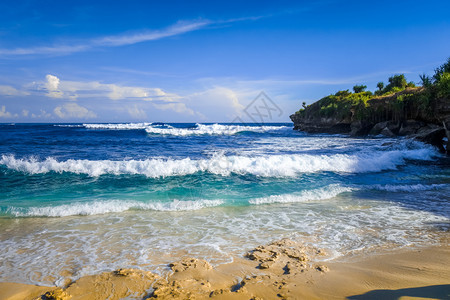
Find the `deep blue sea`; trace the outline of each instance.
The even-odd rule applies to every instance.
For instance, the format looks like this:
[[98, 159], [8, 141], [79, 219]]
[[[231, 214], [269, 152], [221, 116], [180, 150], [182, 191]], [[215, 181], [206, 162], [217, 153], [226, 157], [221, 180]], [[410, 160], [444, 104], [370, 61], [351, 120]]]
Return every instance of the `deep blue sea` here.
[[403, 138], [370, 137], [354, 138], [338, 135], [308, 134], [292, 130], [292, 124], [194, 124], [126, 123], [120, 124], [0, 124], [0, 281], [48, 284], [61, 284], [64, 278], [73, 278], [123, 267], [135, 267], [163, 271], [167, 263], [185, 256], [204, 258], [215, 264], [224, 263], [258, 245], [286, 237], [324, 248], [328, 254], [324, 259], [332, 259], [365, 252], [406, 247], [420, 247], [437, 243], [441, 234], [449, 229], [450, 207], [450, 159], [438, 153], [433, 147]]

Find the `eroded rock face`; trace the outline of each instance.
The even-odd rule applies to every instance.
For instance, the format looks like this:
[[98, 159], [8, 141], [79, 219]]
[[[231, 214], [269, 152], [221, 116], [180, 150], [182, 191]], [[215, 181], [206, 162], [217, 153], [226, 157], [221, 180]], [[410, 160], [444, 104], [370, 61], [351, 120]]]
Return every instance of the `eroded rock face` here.
[[259, 262], [258, 269], [277, 269], [285, 274], [290, 274], [300, 272], [304, 272], [304, 270], [312, 268], [309, 263], [311, 257], [325, 256], [326, 255], [324, 251], [310, 246], [306, 246], [300, 243], [287, 239], [283, 239], [264, 246], [259, 246], [247, 253], [246, 256], [250, 259]]
[[[438, 147], [438, 149], [442, 152], [446, 152], [446, 148], [445, 150], [443, 143], [443, 139], [446, 135], [446, 132], [444, 128], [437, 127], [428, 127], [426, 128], [421, 128], [418, 132], [414, 137], [414, 138], [418, 140], [432, 145]], [[447, 151], [449, 150], [448, 148]]]
[[374, 125], [370, 130], [369, 134], [372, 135], [378, 135], [380, 134], [391, 137], [391, 136], [395, 136], [399, 133], [400, 127], [400, 122], [386, 121], [385, 122], [381, 122]]
[[169, 264], [169, 267], [175, 272], [185, 271], [189, 269], [193, 269], [208, 270], [212, 269], [212, 267], [207, 261], [193, 258], [185, 258], [183, 260]]
[[[355, 117], [355, 110], [351, 108], [346, 112], [340, 111], [325, 117], [320, 113], [322, 99], [310, 105], [305, 109], [289, 116], [294, 124], [294, 129], [310, 133], [335, 133], [348, 134], [354, 137], [381, 134], [388, 137], [405, 136], [419, 140], [437, 147], [440, 151], [450, 155], [450, 99], [446, 98], [436, 99], [431, 112], [422, 113], [419, 109], [413, 114], [407, 109], [394, 113], [392, 106], [388, 104], [398, 98], [396, 97], [406, 94], [423, 92], [424, 88], [408, 88], [403, 91], [387, 96], [381, 96], [370, 99], [370, 103], [373, 108], [371, 113], [364, 117]], [[445, 131], [446, 140], [442, 140], [442, 131], [432, 132], [430, 127], [436, 126]]]
[[344, 133], [348, 133], [351, 131], [350, 122], [343, 120], [339, 120], [332, 118], [313, 118], [309, 119], [307, 118], [303, 118], [296, 114], [289, 116], [294, 123], [294, 129], [311, 133], [328, 133], [335, 134]]
[[447, 155], [450, 155], [450, 117], [448, 117], [448, 118], [442, 121], [443, 127], [444, 127], [447, 140], [445, 144], [445, 147]]
[[41, 298], [45, 300], [68, 300], [72, 298], [69, 294], [60, 288], [57, 288], [57, 289], [45, 293]]
[[413, 120], [405, 120], [401, 125], [401, 127], [398, 134], [401, 136], [404, 136], [416, 134], [418, 130], [426, 125], [424, 122]]

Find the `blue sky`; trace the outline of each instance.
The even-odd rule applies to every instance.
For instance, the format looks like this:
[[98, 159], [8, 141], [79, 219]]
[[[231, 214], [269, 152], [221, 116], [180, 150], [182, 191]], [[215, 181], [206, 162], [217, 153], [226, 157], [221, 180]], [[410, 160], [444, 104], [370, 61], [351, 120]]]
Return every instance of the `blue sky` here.
[[281, 110], [271, 121], [287, 122], [291, 114], [300, 108], [303, 101], [308, 103], [341, 89], [351, 89], [354, 84], [365, 84], [373, 91], [378, 81], [386, 81], [393, 74], [404, 73], [409, 80], [419, 82], [419, 74], [430, 73], [450, 56], [450, 1], [300, 1], [27, 1], [0, 1], [0, 122], [229, 122], [239, 116], [245, 121], [244, 109], [263, 90]]

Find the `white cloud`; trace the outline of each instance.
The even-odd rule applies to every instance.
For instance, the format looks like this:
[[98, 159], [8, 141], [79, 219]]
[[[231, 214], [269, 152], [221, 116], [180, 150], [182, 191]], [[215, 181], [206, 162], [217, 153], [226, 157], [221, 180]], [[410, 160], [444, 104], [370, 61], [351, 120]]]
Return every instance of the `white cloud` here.
[[63, 105], [56, 107], [53, 112], [60, 118], [62, 119], [75, 118], [80, 119], [84, 119], [95, 118], [96, 116], [95, 112], [90, 111], [86, 108], [81, 106], [76, 103], [67, 103]]
[[31, 86], [38, 90], [43, 90], [47, 91], [46, 96], [54, 98], [61, 98], [75, 100], [81, 98], [108, 98], [112, 100], [123, 100], [128, 99], [163, 102], [172, 102], [181, 97], [179, 95], [167, 93], [159, 88], [153, 88], [130, 86], [123, 86], [115, 84], [107, 84], [96, 81], [87, 82], [62, 80], [56, 76], [48, 74], [44, 82], [33, 83]]
[[131, 107], [126, 108], [130, 116], [135, 119], [146, 119], [147, 117], [147, 116], [146, 112], [142, 109], [141, 109], [136, 105], [135, 105]]
[[22, 114], [24, 117], [28, 117], [29, 113], [29, 111], [25, 109], [22, 110]]
[[52, 117], [52, 115], [44, 110], [42, 108], [40, 111], [40, 114], [37, 115], [33, 113], [31, 115], [32, 119], [33, 118], [48, 119]]
[[21, 48], [9, 49], [0, 49], [0, 55], [12, 55], [16, 56], [21, 55], [34, 55], [38, 54], [51, 55], [59, 55], [68, 54], [85, 51], [99, 47], [114, 47], [139, 43], [148, 41], [152, 41], [183, 34], [188, 32], [200, 30], [213, 23], [207, 19], [202, 21], [188, 22], [180, 21], [169, 27], [159, 30], [147, 31], [136, 33], [116, 35], [103, 37], [87, 40], [83, 43], [76, 44], [56, 45], [40, 47]]
[[49, 91], [53, 91], [58, 90], [59, 85], [60, 81], [56, 76], [48, 74], [46, 77], [47, 82], [46, 83], [46, 87]]
[[186, 114], [190, 115], [194, 115], [194, 111], [186, 106], [187, 105], [181, 102], [174, 102], [172, 103], [164, 103], [160, 104], [156, 103], [154, 105], [157, 109], [164, 110], [171, 110], [178, 113]]
[[22, 91], [20, 91], [15, 88], [11, 86], [5, 85], [0, 85], [0, 95], [13, 96], [17, 96], [28, 95], [29, 93]]
[[3, 105], [0, 110], [0, 118], [10, 118], [17, 117], [17, 114], [14, 115], [7, 111], [6, 112], [6, 107]]
[[136, 98], [149, 99], [153, 96], [165, 95], [166, 94], [159, 89], [154, 89], [138, 87], [121, 86], [113, 84], [99, 85], [107, 90], [110, 90], [108, 97], [113, 100], [117, 100], [131, 98]]
[[186, 103], [196, 111], [210, 120], [214, 121], [218, 120], [223, 121], [232, 120], [236, 117], [241, 115], [245, 107], [240, 103], [238, 94], [230, 88], [216, 86], [216, 87], [200, 92], [192, 94], [186, 97]]
[[184, 34], [190, 32], [196, 31], [213, 26], [217, 27], [224, 24], [228, 24], [246, 21], [255, 21], [272, 15], [254, 16], [213, 21], [209, 20], [185, 21], [179, 21], [168, 27], [158, 30], [145, 30], [145, 31], [101, 37], [87, 40], [81, 43], [71, 42], [69, 41], [65, 44], [59, 44], [47, 46], [24, 48], [4, 49], [0, 49], [0, 56], [41, 55], [64, 55], [91, 50], [100, 47], [115, 47], [151, 41], [159, 40], [165, 38]]
[[63, 96], [63, 92], [59, 90], [60, 80], [59, 78], [53, 75], [48, 74], [46, 77], [45, 87], [48, 92], [47, 94], [49, 97], [56, 98], [62, 98]]
[[186, 22], [180, 21], [173, 25], [162, 30], [142, 32], [133, 34], [120, 35], [103, 37], [92, 41], [92, 45], [107, 46], [120, 46], [134, 44], [143, 42], [148, 41], [157, 40], [168, 37], [183, 34], [189, 32], [198, 30], [212, 23], [211, 21], [205, 20], [204, 21], [190, 22]]

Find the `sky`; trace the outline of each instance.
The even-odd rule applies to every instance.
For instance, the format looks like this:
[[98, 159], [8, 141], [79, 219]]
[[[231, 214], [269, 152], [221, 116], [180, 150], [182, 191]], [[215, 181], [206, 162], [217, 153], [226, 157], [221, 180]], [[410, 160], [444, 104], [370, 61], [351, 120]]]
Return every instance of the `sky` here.
[[232, 122], [237, 119], [250, 123], [248, 112], [262, 91], [277, 110], [266, 122], [289, 122], [289, 115], [298, 110], [303, 102], [310, 103], [339, 90], [350, 89], [357, 84], [364, 84], [373, 91], [378, 83], [395, 74], [405, 74], [408, 80], [419, 83], [419, 74], [430, 74], [450, 56], [450, 1], [283, 1], [133, 1], [71, 1], [20, 0], [0, 2], [0, 123], [141, 122]]

